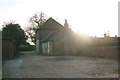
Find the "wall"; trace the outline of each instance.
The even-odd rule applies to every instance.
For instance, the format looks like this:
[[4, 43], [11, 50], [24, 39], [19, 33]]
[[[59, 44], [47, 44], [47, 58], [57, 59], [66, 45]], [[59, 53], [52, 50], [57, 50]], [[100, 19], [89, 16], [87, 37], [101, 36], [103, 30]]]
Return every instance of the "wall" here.
[[117, 60], [118, 58], [118, 50], [120, 50], [120, 46], [119, 48], [116, 46], [109, 46], [103, 47], [105, 46], [101, 47], [87, 47], [81, 48], [81, 49], [78, 54], [79, 55], [89, 56], [98, 57], [108, 58], [115, 59]]
[[10, 40], [2, 40], [2, 58], [5, 59], [3, 58], [8, 58], [13, 57], [15, 52], [16, 52], [16, 47], [14, 43]]
[[53, 46], [54, 44], [53, 48], [53, 52], [55, 52], [52, 54], [57, 55], [76, 55], [75, 48], [74, 50], [73, 46], [70, 41], [65, 40], [63, 41], [54, 41]]
[[59, 41], [54, 41], [53, 44], [53, 55], [63, 55], [64, 51], [63, 50], [63, 43]]

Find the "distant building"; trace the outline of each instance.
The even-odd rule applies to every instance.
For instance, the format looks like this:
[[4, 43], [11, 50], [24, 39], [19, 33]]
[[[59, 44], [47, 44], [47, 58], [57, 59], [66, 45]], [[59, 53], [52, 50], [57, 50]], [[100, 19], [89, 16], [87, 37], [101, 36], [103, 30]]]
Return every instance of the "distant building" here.
[[73, 45], [74, 41], [73, 43], [74, 39], [74, 32], [70, 29], [68, 25], [67, 20], [65, 20], [65, 22], [64, 26], [59, 23], [52, 18], [50, 18], [42, 25], [44, 26], [39, 27], [41, 28], [37, 30], [36, 33], [36, 51], [42, 53], [42, 54], [51, 55], [61, 55], [68, 54], [70, 55], [71, 54], [72, 56], [75, 50]]

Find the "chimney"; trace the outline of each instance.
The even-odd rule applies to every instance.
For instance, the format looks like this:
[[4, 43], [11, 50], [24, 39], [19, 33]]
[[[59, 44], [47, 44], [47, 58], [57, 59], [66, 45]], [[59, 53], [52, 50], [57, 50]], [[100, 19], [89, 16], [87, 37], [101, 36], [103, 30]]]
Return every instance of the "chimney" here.
[[68, 28], [68, 26], [67, 19], [65, 19], [64, 27], [67, 28]]
[[108, 34], [104, 33], [104, 37], [106, 37], [106, 35]]

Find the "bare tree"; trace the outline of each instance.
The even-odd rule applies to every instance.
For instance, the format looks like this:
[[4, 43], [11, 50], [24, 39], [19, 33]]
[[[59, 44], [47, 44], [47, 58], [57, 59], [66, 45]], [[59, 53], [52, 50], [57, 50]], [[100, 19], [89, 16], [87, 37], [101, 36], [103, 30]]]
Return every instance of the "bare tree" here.
[[34, 16], [30, 18], [30, 22], [35, 25], [36, 24], [37, 24], [39, 28], [41, 24], [42, 25], [46, 20], [45, 15], [43, 12], [38, 13], [34, 14]]
[[30, 23], [30, 28], [29, 26], [26, 30], [27, 36], [28, 34], [29, 39], [31, 39], [31, 40], [35, 45], [36, 41], [35, 34], [36, 30], [40, 28], [46, 20], [46, 17], [44, 13], [42, 12], [38, 13], [37, 13], [32, 16], [29, 21]]

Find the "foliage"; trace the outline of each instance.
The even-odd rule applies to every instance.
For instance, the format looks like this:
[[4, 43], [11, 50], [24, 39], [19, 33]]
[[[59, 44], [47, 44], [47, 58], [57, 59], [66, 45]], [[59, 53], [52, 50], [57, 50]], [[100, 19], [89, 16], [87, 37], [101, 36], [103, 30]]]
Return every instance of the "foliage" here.
[[4, 25], [2, 29], [2, 38], [10, 38], [16, 42], [16, 45], [17, 47], [22, 44], [26, 44], [26, 42], [27, 36], [26, 36], [24, 31], [19, 24], [12, 23], [8, 23]]
[[32, 16], [29, 21], [31, 25], [29, 25], [31, 26], [27, 28], [26, 31], [29, 38], [30, 40], [31, 38], [31, 41], [35, 44], [36, 43], [36, 39], [35, 34], [36, 30], [38, 30], [43, 24], [46, 20], [45, 15], [42, 11], [41, 13], [37, 13]]
[[34, 51], [35, 49], [35, 45], [25, 44], [26, 45], [21, 44], [18, 48], [18, 51]]

